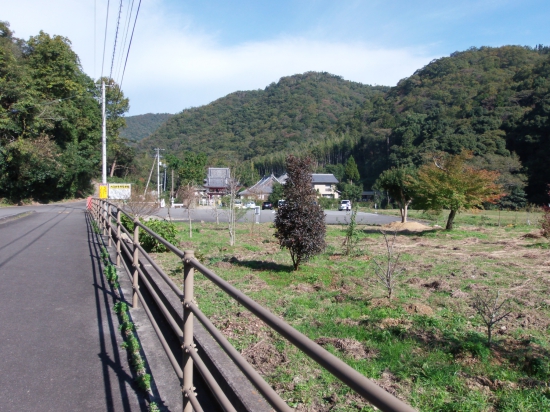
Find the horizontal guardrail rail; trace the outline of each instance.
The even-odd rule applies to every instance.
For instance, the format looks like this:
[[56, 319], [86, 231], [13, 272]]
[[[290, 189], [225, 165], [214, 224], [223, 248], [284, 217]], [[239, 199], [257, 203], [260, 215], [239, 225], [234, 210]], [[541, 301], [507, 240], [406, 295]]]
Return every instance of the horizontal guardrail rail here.
[[[198, 307], [194, 297], [194, 270], [198, 271], [241, 305], [247, 309], [271, 328], [349, 387], [383, 412], [415, 412], [413, 408], [390, 394], [253, 300], [245, 294], [221, 278], [197, 260], [192, 250], [182, 251], [164, 239], [125, 211], [124, 207], [99, 199], [93, 199], [89, 204], [89, 212], [107, 238], [109, 247], [116, 241], [117, 264], [125, 267], [133, 286], [132, 307], [137, 307], [139, 301], [144, 308], [181, 384], [184, 397], [183, 412], [202, 411], [199, 400], [194, 392], [193, 379], [193, 368], [197, 369], [224, 411], [232, 412], [236, 410], [222, 390], [210, 371], [197, 353], [193, 338], [193, 322], [195, 317], [267, 401], [277, 411], [293, 411], [275, 391], [229, 342]], [[182, 259], [184, 270], [183, 291], [146, 252], [139, 243], [139, 233], [141, 229], [161, 243], [170, 251]], [[179, 325], [148, 280], [140, 266], [139, 259], [140, 255], [148, 262], [180, 300], [183, 307], [183, 325]], [[143, 285], [182, 344], [183, 358], [181, 364], [177, 361], [160, 329], [139, 289], [139, 282]], [[121, 213], [127, 216], [133, 223], [133, 234], [121, 224]], [[126, 261], [132, 262], [132, 272]]]

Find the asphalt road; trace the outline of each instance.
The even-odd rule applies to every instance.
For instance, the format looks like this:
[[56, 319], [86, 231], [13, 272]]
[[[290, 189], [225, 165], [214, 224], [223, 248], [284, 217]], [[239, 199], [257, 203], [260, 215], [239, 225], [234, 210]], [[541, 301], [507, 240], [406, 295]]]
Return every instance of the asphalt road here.
[[[199, 221], [212, 222], [216, 221], [216, 212], [218, 215], [220, 222], [227, 222], [227, 215], [225, 210], [221, 209], [217, 211], [211, 208], [203, 207], [195, 209], [191, 209], [191, 217], [193, 221]], [[368, 213], [358, 212], [356, 218], [357, 224], [370, 225], [382, 225], [401, 220], [398, 217]], [[240, 222], [250, 222], [254, 219], [262, 223], [274, 221], [275, 211], [269, 210], [260, 210], [260, 215], [254, 215], [254, 210], [243, 210], [244, 216], [239, 219]], [[350, 218], [351, 212], [347, 212], [330, 210], [325, 210], [326, 218], [326, 223], [330, 225], [339, 224], [346, 224]], [[162, 208], [156, 213], [159, 217], [168, 218], [168, 210], [173, 220], [188, 220], [188, 210], [180, 208], [173, 208], [169, 210], [166, 208]]]
[[0, 208], [0, 218], [32, 210], [37, 212], [25, 217], [0, 223], [0, 411], [145, 411], [146, 407], [135, 386], [125, 350], [120, 348], [121, 339], [117, 321], [112, 312], [113, 298], [100, 271], [99, 260], [99, 246], [94, 240], [86, 221], [83, 202], [58, 205]]

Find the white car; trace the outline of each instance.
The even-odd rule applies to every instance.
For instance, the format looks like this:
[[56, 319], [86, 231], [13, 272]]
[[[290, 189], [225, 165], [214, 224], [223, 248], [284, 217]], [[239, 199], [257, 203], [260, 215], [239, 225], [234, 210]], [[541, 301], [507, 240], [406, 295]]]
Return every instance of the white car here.
[[338, 211], [351, 211], [352, 206], [350, 200], [342, 200], [339, 205]]
[[256, 206], [255, 202], [253, 201], [248, 201], [244, 206], [244, 208], [251, 209], [255, 208]]

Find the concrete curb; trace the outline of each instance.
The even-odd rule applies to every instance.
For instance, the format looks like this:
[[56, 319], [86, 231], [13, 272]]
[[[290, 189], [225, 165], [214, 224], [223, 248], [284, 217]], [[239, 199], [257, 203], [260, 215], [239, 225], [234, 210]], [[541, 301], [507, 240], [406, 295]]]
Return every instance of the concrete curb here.
[[32, 211], [28, 211], [20, 213], [14, 215], [6, 216], [0, 218], [0, 225], [16, 220], [22, 218], [29, 216], [35, 213], [36, 213], [33, 209]]

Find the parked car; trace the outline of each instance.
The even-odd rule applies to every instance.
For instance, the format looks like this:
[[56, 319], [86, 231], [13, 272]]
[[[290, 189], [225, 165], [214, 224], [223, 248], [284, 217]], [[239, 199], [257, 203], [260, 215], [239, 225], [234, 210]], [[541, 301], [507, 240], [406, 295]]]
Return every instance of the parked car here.
[[270, 202], [263, 202], [262, 205], [262, 210], [272, 210], [273, 208], [273, 204]]
[[277, 207], [279, 208], [285, 204], [285, 200], [278, 200], [278, 204]]
[[251, 209], [255, 208], [256, 206], [256, 205], [254, 201], [249, 201], [245, 204], [244, 208]]
[[352, 206], [350, 200], [341, 200], [338, 210], [341, 211], [351, 211]]
[[242, 202], [241, 200], [237, 199], [235, 199], [234, 202], [234, 207], [237, 208], [241, 208], [243, 207]]

